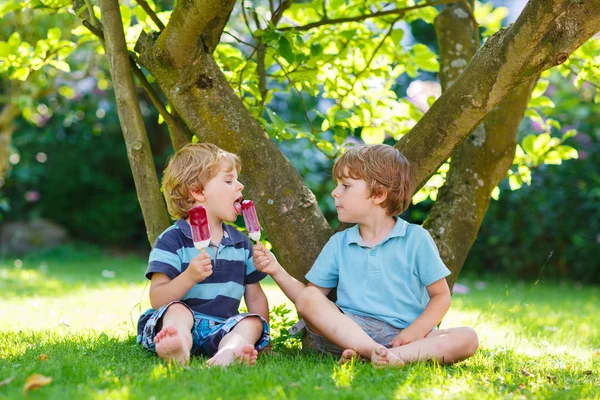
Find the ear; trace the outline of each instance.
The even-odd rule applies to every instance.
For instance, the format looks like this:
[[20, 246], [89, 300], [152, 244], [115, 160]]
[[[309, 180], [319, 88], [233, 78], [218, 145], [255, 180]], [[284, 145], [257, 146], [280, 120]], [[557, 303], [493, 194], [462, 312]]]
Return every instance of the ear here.
[[376, 205], [379, 205], [385, 201], [387, 197], [387, 191], [383, 190], [382, 191], [376, 192], [373, 193], [371, 197], [373, 199], [373, 203]]
[[201, 190], [193, 191], [195, 190], [190, 190], [190, 193], [192, 197], [195, 201], [203, 203], [206, 199], [205, 198], [204, 189], [199, 189]]

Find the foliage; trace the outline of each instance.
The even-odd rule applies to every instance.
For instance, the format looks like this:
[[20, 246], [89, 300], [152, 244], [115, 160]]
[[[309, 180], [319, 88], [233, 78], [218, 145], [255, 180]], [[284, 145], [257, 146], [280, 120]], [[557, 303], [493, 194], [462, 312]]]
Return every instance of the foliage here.
[[[464, 268], [473, 271], [497, 271], [520, 277], [534, 278], [539, 275], [575, 279], [587, 282], [600, 282], [598, 262], [600, 255], [600, 137], [599, 125], [600, 104], [593, 102], [597, 90], [590, 84], [584, 84], [577, 93], [559, 77], [554, 75], [548, 90], [552, 90], [555, 107], [544, 111], [549, 117], [540, 124], [530, 124], [523, 132], [539, 130], [543, 132], [551, 125], [561, 125], [580, 133], [567, 141], [579, 150], [579, 158], [567, 162], [560, 167], [538, 163], [536, 167], [530, 164], [532, 170], [525, 181], [529, 184], [516, 192], [514, 182], [509, 179], [509, 185], [503, 184], [499, 200], [492, 203]], [[543, 273], [541, 271], [546, 259], [553, 252]], [[548, 133], [542, 133], [537, 138], [548, 138]], [[522, 143], [526, 142], [530, 136], [526, 136]], [[560, 138], [552, 138], [557, 144]]]
[[[135, 343], [133, 320], [137, 317], [135, 306], [144, 294], [144, 258], [101, 257], [95, 252], [70, 250], [23, 260], [22, 268], [16, 268], [13, 260], [0, 260], [0, 285], [6, 312], [0, 313], [0, 381], [14, 376], [11, 382], [0, 387], [0, 398], [21, 399], [26, 378], [35, 372], [53, 378], [53, 383], [28, 396], [44, 398], [161, 398], [302, 398], [321, 399], [404, 398], [415, 399], [427, 397], [495, 399], [513, 397], [567, 399], [594, 398], [600, 381], [597, 373], [600, 363], [597, 345], [600, 339], [597, 323], [598, 287], [550, 284], [544, 281], [535, 286], [494, 279], [490, 282], [461, 281], [472, 290], [467, 295], [454, 295], [452, 309], [441, 326], [474, 325], [480, 336], [481, 348], [472, 359], [454, 366], [441, 366], [432, 363], [412, 365], [399, 369], [376, 369], [365, 363], [358, 363], [342, 369], [332, 357], [281, 349], [277, 355], [260, 354], [256, 368], [233, 367], [226, 370], [206, 368], [204, 358], [194, 358], [188, 370], [166, 365]], [[263, 286], [271, 303], [281, 294], [272, 284]], [[101, 275], [108, 265], [115, 274], [112, 278]], [[31, 279], [14, 279], [26, 275]]]
[[[144, 226], [137, 199], [118, 120], [111, 96], [107, 98], [95, 87], [95, 80], [88, 80], [87, 93], [83, 81], [78, 89], [77, 104], [67, 103], [59, 97], [47, 99], [36, 108], [47, 114], [40, 122], [40, 126], [35, 129], [23, 121], [19, 122], [13, 141], [19, 150], [18, 162], [13, 165], [10, 177], [2, 188], [4, 195], [9, 199], [10, 208], [0, 212], [7, 220], [49, 217], [68, 229], [70, 235], [79, 239], [132, 248], [146, 243]], [[160, 143], [155, 143], [155, 147], [162, 156], [157, 157], [157, 165], [164, 165], [165, 151], [160, 149]], [[155, 122], [155, 115], [150, 115]]]
[[299, 337], [296, 337], [290, 334], [289, 330], [297, 321], [296, 316], [292, 316], [293, 312], [286, 304], [280, 304], [280, 305], [272, 307], [269, 312], [271, 332], [271, 342], [273, 351], [282, 351], [288, 349], [299, 349], [301, 346], [301, 341]]

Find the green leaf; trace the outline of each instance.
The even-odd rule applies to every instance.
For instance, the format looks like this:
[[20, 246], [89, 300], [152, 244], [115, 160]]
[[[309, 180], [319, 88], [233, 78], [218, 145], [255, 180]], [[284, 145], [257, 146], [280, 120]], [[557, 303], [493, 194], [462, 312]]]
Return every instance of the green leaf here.
[[576, 136], [578, 132], [574, 129], [570, 129], [563, 134], [562, 138], [562, 142], [563, 142], [572, 137]]
[[491, 195], [492, 198], [497, 201], [499, 198], [500, 194], [500, 190], [498, 186], [497, 186], [492, 190]]
[[325, 154], [330, 157], [335, 157], [336, 155], [333, 144], [325, 140], [319, 140], [317, 143], [317, 147]]
[[294, 63], [295, 57], [295, 56], [293, 52], [291, 44], [285, 36], [281, 36], [279, 39], [279, 52], [282, 57], [290, 64]]
[[340, 109], [335, 112], [333, 122], [336, 123], [347, 120], [348, 119], [352, 117], [354, 115], [349, 111], [344, 109]]
[[517, 190], [522, 187], [523, 182], [518, 174], [513, 174], [509, 176], [509, 184], [510, 188], [512, 191]]
[[522, 141], [521, 146], [524, 151], [528, 154], [535, 154], [534, 147], [534, 146], [536, 139], [536, 135], [527, 135]]
[[553, 108], [556, 106], [555, 105], [548, 97], [544, 96], [540, 96], [538, 97], [530, 100], [529, 105], [529, 107], [546, 107]]
[[267, 114], [268, 114], [271, 121], [274, 125], [277, 130], [279, 131], [283, 131], [285, 127], [285, 122], [271, 110], [268, 108], [266, 108]]
[[397, 29], [393, 30], [390, 36], [391, 36], [392, 40], [396, 46], [399, 46], [404, 36], [404, 31], [401, 29]]
[[380, 144], [384, 142], [385, 136], [385, 130], [380, 127], [365, 127], [362, 131], [361, 136], [366, 144]]
[[536, 98], [537, 98], [544, 94], [548, 88], [549, 82], [548, 80], [540, 79], [537, 83], [532, 93], [531, 99]]
[[61, 29], [57, 27], [55, 27], [48, 30], [47, 38], [48, 36], [48, 41], [51, 45], [55, 45], [60, 40], [62, 33]]
[[70, 68], [69, 64], [64, 61], [56, 60], [52, 60], [48, 62], [50, 63], [49, 64], [55, 67], [55, 68], [64, 72], [70, 72]]
[[439, 65], [436, 54], [431, 51], [428, 47], [422, 44], [416, 44], [412, 49], [415, 56], [414, 61], [417, 66], [424, 71], [435, 72], [439, 72]]
[[0, 57], [4, 58], [11, 54], [11, 47], [7, 42], [1, 41], [0, 42]]
[[11, 34], [8, 40], [8, 44], [12, 47], [17, 49], [21, 42], [20, 36], [18, 32], [13, 32], [15, 33]]

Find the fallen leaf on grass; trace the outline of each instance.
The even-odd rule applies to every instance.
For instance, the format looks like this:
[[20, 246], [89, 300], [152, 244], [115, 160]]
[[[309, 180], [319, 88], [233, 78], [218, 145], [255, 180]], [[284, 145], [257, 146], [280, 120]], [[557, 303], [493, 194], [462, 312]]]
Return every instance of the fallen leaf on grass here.
[[33, 389], [39, 389], [40, 387], [48, 385], [52, 382], [52, 378], [44, 376], [40, 374], [33, 374], [27, 378], [24, 387], [24, 392], [25, 394]]
[[46, 354], [42, 354], [38, 357], [40, 361], [46, 361], [48, 360], [48, 356]]
[[1, 381], [0, 382], [0, 387], [6, 385], [8, 385], [15, 377], [16, 376], [12, 376], [10, 377], [9, 377]]
[[535, 375], [525, 369], [523, 368], [522, 367], [521, 372], [522, 374], [526, 376], [531, 377]]

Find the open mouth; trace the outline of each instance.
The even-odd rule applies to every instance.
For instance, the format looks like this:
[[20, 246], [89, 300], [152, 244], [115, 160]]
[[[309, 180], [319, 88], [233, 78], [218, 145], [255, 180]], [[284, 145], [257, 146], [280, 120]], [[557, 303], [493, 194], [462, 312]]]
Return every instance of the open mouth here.
[[238, 215], [242, 213], [242, 209], [241, 204], [243, 197], [241, 196], [234, 202], [233, 206], [235, 210]]

